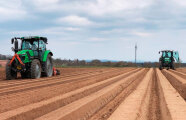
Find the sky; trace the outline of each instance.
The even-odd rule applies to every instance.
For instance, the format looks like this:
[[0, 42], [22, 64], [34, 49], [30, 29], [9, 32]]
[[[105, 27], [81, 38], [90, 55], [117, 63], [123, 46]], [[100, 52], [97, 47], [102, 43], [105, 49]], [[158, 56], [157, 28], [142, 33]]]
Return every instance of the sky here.
[[0, 0], [0, 54], [12, 55], [14, 53], [10, 50], [12, 46], [10, 41], [12, 37], [31, 36], [44, 36], [48, 38], [48, 43], [47, 47], [54, 53], [54, 58], [69, 59], [106, 59], [111, 60], [134, 61], [135, 45], [136, 43], [138, 47], [137, 52], [137, 61], [158, 61], [160, 56], [158, 51], [168, 49], [178, 51], [182, 62], [186, 62], [186, 0]]

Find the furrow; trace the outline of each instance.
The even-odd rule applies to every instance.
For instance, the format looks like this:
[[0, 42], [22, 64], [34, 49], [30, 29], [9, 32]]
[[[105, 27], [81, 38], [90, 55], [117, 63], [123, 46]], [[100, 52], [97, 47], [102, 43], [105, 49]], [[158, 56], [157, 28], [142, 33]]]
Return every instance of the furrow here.
[[171, 71], [172, 72], [165, 70], [162, 71], [163, 74], [169, 81], [172, 85], [179, 93], [186, 101], [186, 79], [182, 78], [185, 76], [182, 76]]
[[[97, 92], [94, 90], [98, 90], [104, 88], [104, 87], [114, 83], [118, 81], [124, 77], [125, 77], [135, 72], [136, 71], [131, 71], [126, 73], [115, 77], [90, 85], [91, 86], [86, 86], [82, 88], [76, 90], [53, 98], [43, 101], [25, 106], [21, 107], [22, 108], [15, 109], [11, 111], [8, 111], [4, 113], [0, 114], [0, 118], [2, 116], [3, 119], [28, 119], [32, 119], [38, 116], [50, 111], [53, 111], [53, 109], [58, 109], [56, 108], [66, 105], [64, 104], [69, 104], [69, 102], [72, 102], [76, 100], [82, 98], [80, 97], [84, 97], [87, 95], [92, 93], [93, 92]], [[143, 71], [140, 71], [137, 73], [141, 73]], [[34, 116], [33, 114], [35, 114], [35, 117]]]
[[161, 110], [162, 114], [161, 112], [162, 118], [164, 120], [185, 120], [186, 118], [186, 102], [184, 100], [176, 90], [170, 83], [166, 78], [161, 72], [159, 69], [156, 69], [157, 73], [158, 81], [160, 87], [161, 99]]
[[[74, 78], [70, 78], [63, 80], [60, 79], [62, 78], [56, 78], [55, 80], [51, 78], [53, 80], [51, 81], [40, 81], [40, 83], [36, 83], [19, 85], [19, 86], [16, 85], [12, 87], [4, 88], [0, 89], [0, 96], [1, 96], [5, 95], [19, 92], [26, 91], [34, 89], [42, 88], [45, 87], [57, 85], [71, 82], [79, 80], [81, 80], [94, 76], [96, 76], [104, 74], [105, 73], [90, 73], [92, 74], [88, 74], [81, 76], [79, 76]], [[115, 71], [110, 71], [113, 72]], [[104, 72], [107, 73], [109, 72]]]
[[151, 88], [152, 78], [153, 71], [151, 68], [150, 70], [145, 77], [138, 87], [137, 86], [136, 90], [131, 93], [120, 105], [113, 113], [108, 119], [109, 120], [130, 120], [143, 119], [147, 119], [147, 110], [149, 103], [148, 105], [149, 100], [150, 92], [149, 92]]
[[[3, 112], [13, 109], [15, 109], [20, 106], [27, 105], [25, 104], [33, 103], [41, 101], [45, 99], [48, 99], [52, 97], [57, 96], [60, 94], [63, 94], [80, 88], [85, 86], [93, 84], [97, 82], [103, 81], [103, 80], [111, 78], [119, 75], [123, 73], [127, 73], [122, 71], [118, 73], [116, 72], [105, 74], [103, 74], [99, 76], [90, 77], [84, 80], [78, 81], [79, 80], [70, 83], [62, 84], [54, 86], [50, 86], [45, 88], [38, 89], [34, 89], [30, 91], [23, 91], [19, 93], [11, 94], [3, 96], [0, 97], [0, 103], [3, 103], [0, 108], [0, 111]], [[136, 69], [129, 71], [132, 75], [132, 73], [137, 71], [140, 69]]]
[[144, 70], [139, 72], [138, 72], [126, 78], [122, 79], [116, 83], [113, 84], [102, 89], [97, 92], [86, 97], [76, 101], [70, 104], [60, 108], [45, 115], [38, 118], [38, 120], [43, 119], [51, 120], [56, 119], [68, 120], [81, 119], [87, 119], [93, 115], [97, 111], [104, 106], [110, 101], [114, 98], [125, 89], [127, 85], [125, 83], [126, 81], [134, 79], [143, 72], [145, 72]]
[[98, 70], [96, 71], [82, 72], [82, 73], [80, 72], [75, 74], [71, 74], [63, 76], [64, 75], [50, 77], [48, 78], [33, 79], [29, 79], [23, 80], [25, 79], [18, 80], [20, 79], [16, 80], [7, 80], [2, 83], [1, 81], [0, 84], [0, 89], [14, 86], [23, 85], [29, 84], [33, 83], [44, 82], [52, 81], [54, 79], [69, 78], [73, 79], [71, 78], [78, 76], [80, 76], [86, 74], [98, 73], [102, 72], [104, 72], [102, 73], [111, 71], [113, 70], [103, 71], [105, 72]]

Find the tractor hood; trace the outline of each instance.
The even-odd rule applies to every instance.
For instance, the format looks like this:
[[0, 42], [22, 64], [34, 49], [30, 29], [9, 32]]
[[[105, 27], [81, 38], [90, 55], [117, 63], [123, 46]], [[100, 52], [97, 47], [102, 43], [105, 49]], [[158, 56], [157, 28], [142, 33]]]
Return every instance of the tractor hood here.
[[171, 62], [171, 59], [169, 58], [164, 58], [164, 61], [167, 63]]
[[20, 55], [26, 55], [28, 51], [30, 54], [30, 55], [33, 54], [33, 51], [31, 50], [20, 50], [22, 51], [18, 51], [17, 54]]
[[30, 56], [34, 56], [34, 54], [32, 50], [20, 50], [22, 51], [18, 51], [17, 53], [21, 59], [23, 63], [27, 63], [31, 61], [29, 58], [29, 54]]

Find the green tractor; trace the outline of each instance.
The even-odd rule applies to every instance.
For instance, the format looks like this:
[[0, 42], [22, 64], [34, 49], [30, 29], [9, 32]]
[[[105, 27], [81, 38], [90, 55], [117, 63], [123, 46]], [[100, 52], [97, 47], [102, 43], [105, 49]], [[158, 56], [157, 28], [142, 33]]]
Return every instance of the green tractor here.
[[159, 54], [162, 53], [162, 54], [159, 60], [159, 69], [162, 70], [164, 68], [171, 69], [175, 69], [174, 62], [176, 62], [174, 61], [179, 62], [179, 55], [177, 51], [165, 50], [161, 51], [160, 50]]
[[[53, 62], [52, 58], [53, 54], [51, 51], [46, 49], [47, 39], [46, 37], [32, 36], [28, 37], [22, 37], [20, 38], [16, 37], [11, 39], [12, 44], [14, 44], [14, 48], [13, 46], [12, 49], [15, 53], [15, 54], [12, 59], [7, 62], [6, 69], [6, 79], [8, 80], [15, 79], [17, 78], [17, 74], [18, 72], [20, 73], [22, 78], [29, 78], [36, 79], [42, 77], [40, 76], [50, 77], [54, 74], [60, 74], [58, 70], [56, 71], [54, 67], [53, 66]], [[18, 39], [19, 40], [21, 40], [21, 46], [19, 47]]]

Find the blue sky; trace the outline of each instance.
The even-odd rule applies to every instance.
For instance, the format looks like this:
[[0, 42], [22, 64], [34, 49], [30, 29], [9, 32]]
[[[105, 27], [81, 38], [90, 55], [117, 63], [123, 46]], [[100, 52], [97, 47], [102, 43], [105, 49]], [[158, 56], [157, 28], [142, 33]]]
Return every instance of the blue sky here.
[[119, 60], [130, 61], [134, 60], [134, 47], [136, 42], [138, 46], [138, 51], [137, 59], [145, 61], [158, 61], [159, 57], [158, 51], [166, 49], [176, 50], [179, 51], [181, 60], [186, 63], [186, 1], [182, 0], [140, 0], [31, 0], [0, 0], [0, 54], [12, 54], [10, 40], [13, 37], [36, 35], [48, 37], [49, 41], [48, 48], [54, 52], [54, 58], [71, 59], [100, 59]]

